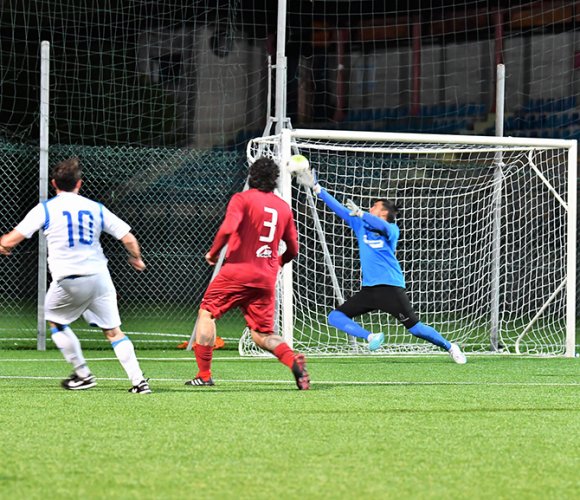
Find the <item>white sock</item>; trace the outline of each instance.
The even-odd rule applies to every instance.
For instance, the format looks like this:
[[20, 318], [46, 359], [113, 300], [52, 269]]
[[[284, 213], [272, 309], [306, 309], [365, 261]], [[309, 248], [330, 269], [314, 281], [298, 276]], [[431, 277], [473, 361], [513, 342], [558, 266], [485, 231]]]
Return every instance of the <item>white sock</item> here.
[[77, 337], [70, 327], [66, 326], [62, 332], [55, 328], [52, 330], [52, 338], [55, 344], [61, 351], [66, 361], [72, 365], [77, 375], [81, 377], [88, 377], [91, 373], [86, 364], [86, 361], [82, 352], [80, 343]]
[[139, 384], [144, 378], [138, 361], [135, 354], [134, 346], [128, 337], [124, 336], [122, 339], [112, 342], [112, 346], [117, 357], [126, 372], [128, 377], [134, 386]]

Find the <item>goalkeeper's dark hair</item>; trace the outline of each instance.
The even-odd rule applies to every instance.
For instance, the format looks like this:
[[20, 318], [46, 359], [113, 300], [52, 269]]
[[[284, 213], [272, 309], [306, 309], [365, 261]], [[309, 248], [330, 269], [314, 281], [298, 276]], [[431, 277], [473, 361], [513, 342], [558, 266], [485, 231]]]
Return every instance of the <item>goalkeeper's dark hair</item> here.
[[74, 190], [82, 175], [82, 170], [80, 166], [80, 159], [73, 157], [58, 163], [52, 170], [51, 178], [54, 180], [56, 185], [59, 190], [69, 192]]
[[280, 171], [276, 162], [269, 158], [261, 158], [257, 160], [250, 166], [248, 184], [250, 188], [254, 188], [264, 192], [272, 192], [276, 187]]
[[384, 208], [389, 211], [387, 218], [387, 222], [394, 222], [399, 214], [400, 210], [396, 203], [388, 199], [382, 198], [377, 198], [373, 200], [373, 205], [378, 202], [382, 203]]

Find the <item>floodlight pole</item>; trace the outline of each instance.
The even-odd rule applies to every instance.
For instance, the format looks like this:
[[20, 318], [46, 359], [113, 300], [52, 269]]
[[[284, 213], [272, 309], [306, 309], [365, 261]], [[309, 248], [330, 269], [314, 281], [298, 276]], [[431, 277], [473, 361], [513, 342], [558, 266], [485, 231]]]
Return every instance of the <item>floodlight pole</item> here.
[[[499, 351], [500, 293], [501, 251], [501, 202], [503, 187], [503, 155], [501, 151], [495, 153], [494, 164], [495, 164], [494, 181], [494, 186], [492, 207], [493, 227], [492, 239], [491, 276], [491, 304], [490, 333], [490, 348], [493, 353]], [[503, 138], [504, 132], [505, 90], [505, 68], [504, 64], [498, 64], [496, 69], [497, 73], [496, 84], [496, 102], [495, 135]]]
[[287, 59], [285, 54], [286, 38], [287, 0], [278, 0], [277, 34], [276, 53], [276, 85], [275, 112], [276, 126], [275, 131], [278, 135], [285, 126], [287, 122], [286, 112], [287, 104]]
[[[49, 88], [50, 80], [49, 76], [50, 64], [50, 42], [44, 40], [41, 44], [40, 116], [40, 141], [39, 164], [39, 203], [47, 200], [48, 192], [49, 128]], [[46, 295], [47, 269], [47, 249], [46, 238], [42, 230], [40, 231], [38, 245], [38, 271], [37, 294], [37, 350], [43, 351], [46, 350], [46, 325], [44, 307], [44, 303]]]
[[[286, 164], [291, 154], [291, 148], [289, 131], [290, 123], [287, 114], [287, 60], [285, 52], [286, 40], [287, 0], [278, 0], [277, 34], [276, 51], [276, 87], [275, 108], [276, 134], [280, 134], [280, 149], [278, 153], [280, 167]], [[293, 347], [293, 262], [289, 262], [282, 268], [281, 313], [281, 322], [277, 322], [282, 330], [278, 332], [289, 346]], [[281, 197], [291, 206], [292, 202], [292, 188], [290, 175], [286, 168], [281, 168], [279, 183]]]

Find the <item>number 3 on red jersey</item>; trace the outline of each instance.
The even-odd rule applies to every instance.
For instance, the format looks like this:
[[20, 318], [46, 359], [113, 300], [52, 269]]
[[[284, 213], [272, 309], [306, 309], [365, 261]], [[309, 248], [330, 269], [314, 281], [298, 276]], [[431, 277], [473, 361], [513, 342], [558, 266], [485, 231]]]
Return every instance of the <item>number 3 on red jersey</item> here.
[[272, 242], [274, 239], [275, 232], [278, 219], [278, 214], [277, 210], [269, 207], [264, 207], [264, 210], [266, 213], [271, 215], [271, 219], [263, 221], [263, 225], [268, 228], [269, 228], [269, 232], [267, 236], [260, 236], [259, 241], [267, 243]]

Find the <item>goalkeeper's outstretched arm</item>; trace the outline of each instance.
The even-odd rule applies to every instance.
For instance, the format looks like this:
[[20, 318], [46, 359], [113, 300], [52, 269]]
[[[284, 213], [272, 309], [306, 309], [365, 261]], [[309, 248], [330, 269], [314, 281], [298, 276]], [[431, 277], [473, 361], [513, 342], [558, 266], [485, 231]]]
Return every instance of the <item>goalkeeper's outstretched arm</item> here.
[[353, 216], [350, 214], [350, 210], [343, 205], [339, 202], [329, 193], [323, 188], [321, 186], [319, 192], [317, 193], [320, 198], [331, 210], [348, 223]]
[[321, 186], [318, 180], [314, 169], [309, 169], [298, 174], [296, 177], [297, 182], [303, 186], [311, 188], [324, 202], [331, 210], [348, 223], [351, 218], [350, 210], [340, 203]]

